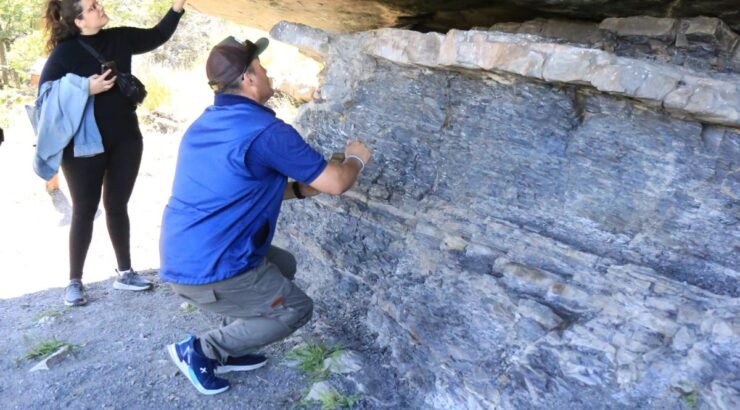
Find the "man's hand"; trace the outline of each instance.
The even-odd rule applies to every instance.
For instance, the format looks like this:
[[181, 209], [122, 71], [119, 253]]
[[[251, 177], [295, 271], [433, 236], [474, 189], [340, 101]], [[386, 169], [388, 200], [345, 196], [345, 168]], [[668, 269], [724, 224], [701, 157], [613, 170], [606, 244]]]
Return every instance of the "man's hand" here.
[[116, 77], [112, 77], [111, 79], [107, 80], [104, 78], [111, 73], [110, 68], [102, 74], [96, 74], [89, 77], [89, 95], [95, 95], [100, 93], [105, 92], [111, 89], [115, 83]]
[[364, 166], [368, 164], [371, 159], [371, 153], [369, 148], [363, 143], [359, 141], [349, 141], [345, 149], [345, 158], [344, 162], [338, 164], [333, 162], [329, 163], [321, 174], [311, 183], [311, 187], [321, 192], [335, 195], [339, 195], [350, 189], [357, 179]]
[[356, 140], [352, 141], [348, 141], [347, 145], [345, 149], [345, 158], [349, 158], [351, 156], [355, 156], [360, 158], [364, 165], [368, 165], [371, 159], [371, 152], [367, 146], [363, 143], [359, 141]]
[[172, 7], [173, 11], [178, 12], [178, 13], [182, 12], [184, 5], [186, 2], [186, 0], [175, 0]]

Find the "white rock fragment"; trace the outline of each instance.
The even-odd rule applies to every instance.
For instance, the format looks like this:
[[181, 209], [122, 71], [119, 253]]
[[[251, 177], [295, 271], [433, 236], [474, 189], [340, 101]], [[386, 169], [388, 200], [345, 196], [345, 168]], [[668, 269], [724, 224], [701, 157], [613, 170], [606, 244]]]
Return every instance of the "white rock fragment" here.
[[322, 381], [314, 384], [311, 388], [305, 399], [309, 401], [321, 401], [324, 396], [333, 395], [337, 393], [335, 389], [326, 381]]
[[333, 373], [352, 373], [356, 372], [362, 368], [362, 357], [354, 351], [344, 350], [325, 359], [323, 364], [323, 368], [328, 370]]
[[189, 313], [194, 311], [198, 308], [196, 306], [188, 302], [182, 302], [180, 306], [180, 310], [185, 313]]
[[64, 345], [55, 352], [49, 356], [42, 360], [29, 370], [29, 372], [33, 372], [43, 370], [49, 370], [53, 366], [59, 363], [65, 359], [69, 354], [71, 350], [69, 345]]

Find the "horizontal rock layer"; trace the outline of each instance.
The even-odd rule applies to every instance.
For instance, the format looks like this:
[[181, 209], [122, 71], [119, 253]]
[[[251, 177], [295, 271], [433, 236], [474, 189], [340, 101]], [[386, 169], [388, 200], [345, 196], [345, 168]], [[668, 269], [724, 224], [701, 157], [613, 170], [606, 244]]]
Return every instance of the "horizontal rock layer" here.
[[300, 25], [280, 24], [270, 34], [323, 58], [326, 66], [316, 100], [303, 107], [296, 124], [307, 139], [326, 154], [341, 149], [348, 137], [367, 141], [375, 155], [354, 189], [341, 198], [325, 197], [286, 203], [277, 233], [299, 256], [302, 277], [309, 283], [309, 293], [328, 308], [347, 312], [346, 321], [362, 321], [380, 346], [390, 348], [395, 368], [407, 383], [407, 393], [418, 400], [410, 408], [459, 409], [678, 408], [692, 400], [711, 408], [736, 408], [740, 400], [736, 376], [740, 371], [740, 264], [738, 219], [740, 130], [720, 124], [738, 124], [735, 84], [698, 73], [523, 36], [479, 31], [426, 34], [387, 29], [354, 35], [332, 35]]
[[601, 92], [635, 98], [647, 104], [698, 120], [740, 127], [740, 74], [726, 79], [720, 79], [678, 67], [622, 57], [600, 50], [547, 42], [540, 38], [504, 33], [484, 31], [451, 31], [445, 35], [434, 33], [425, 34], [394, 29], [377, 30], [365, 46], [368, 54], [401, 64], [452, 69], [472, 69], [495, 73], [515, 74], [530, 78], [549, 82], [590, 86]]
[[715, 18], [700, 17], [680, 19], [639, 16], [626, 18], [609, 18], [600, 23], [576, 22], [570, 21], [538, 19], [520, 23], [500, 23], [492, 26], [490, 30], [522, 34], [532, 34], [563, 43], [577, 43], [587, 47], [608, 51], [620, 57], [630, 57], [685, 67], [700, 71], [717, 72], [740, 73], [740, 49], [738, 36], [720, 20]]

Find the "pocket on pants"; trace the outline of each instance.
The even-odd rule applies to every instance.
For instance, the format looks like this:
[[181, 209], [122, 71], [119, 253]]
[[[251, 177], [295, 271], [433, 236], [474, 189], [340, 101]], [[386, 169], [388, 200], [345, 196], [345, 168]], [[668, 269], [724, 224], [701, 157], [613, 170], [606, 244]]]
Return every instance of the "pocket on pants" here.
[[254, 270], [229, 280], [215, 289], [215, 297], [218, 301], [218, 305], [228, 306], [229, 316], [244, 318], [263, 316], [271, 314], [275, 307], [279, 307], [279, 298], [285, 299], [288, 295], [291, 282], [281, 275], [277, 268], [271, 263], [267, 262]]
[[174, 290], [182, 297], [198, 305], [201, 305], [213, 303], [218, 300], [215, 293], [213, 289], [205, 289], [193, 291], [182, 293], [179, 288]]

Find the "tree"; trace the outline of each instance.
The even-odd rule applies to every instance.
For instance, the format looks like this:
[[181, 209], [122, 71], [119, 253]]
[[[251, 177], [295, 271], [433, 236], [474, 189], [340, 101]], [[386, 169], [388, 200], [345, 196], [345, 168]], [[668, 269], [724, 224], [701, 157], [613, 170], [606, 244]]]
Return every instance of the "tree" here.
[[0, 88], [9, 85], [12, 77], [18, 83], [18, 76], [9, 65], [7, 55], [13, 44], [19, 38], [31, 34], [34, 30], [38, 30], [44, 2], [34, 1], [4, 0], [0, 0]]

